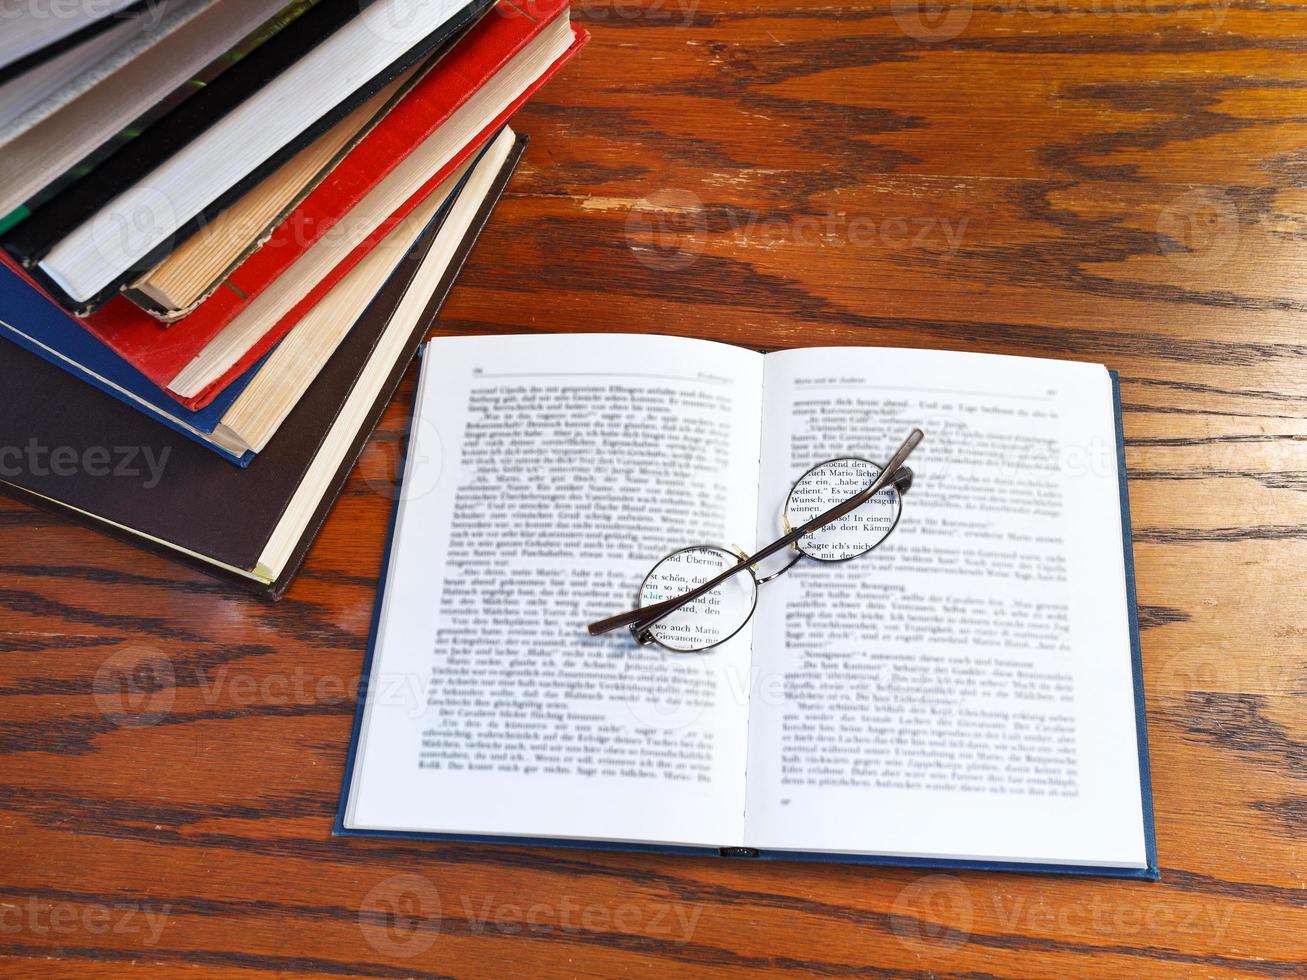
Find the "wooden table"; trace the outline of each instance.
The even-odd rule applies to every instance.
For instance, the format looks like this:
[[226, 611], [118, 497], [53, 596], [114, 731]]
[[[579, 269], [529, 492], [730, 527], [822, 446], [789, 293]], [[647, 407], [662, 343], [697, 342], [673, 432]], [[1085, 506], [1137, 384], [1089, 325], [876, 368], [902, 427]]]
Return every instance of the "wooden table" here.
[[[518, 118], [531, 151], [439, 322], [443, 332], [666, 331], [759, 346], [858, 344], [955, 348], [1103, 361], [1122, 373], [1162, 883], [756, 863], [519, 848], [332, 840], [330, 836], [382, 546], [407, 390], [392, 408], [287, 598], [277, 606], [243, 596], [188, 570], [15, 503], [0, 503], [0, 953], [5, 974], [154, 971], [484, 976], [733, 974], [1161, 975], [1307, 974], [1307, 609], [1307, 340], [1301, 327], [1307, 300], [1307, 11], [1288, 3], [1010, 0], [923, 10], [910, 0], [858, 5], [775, 0], [621, 0], [577, 7], [595, 43]], [[134, 663], [143, 677], [133, 698], [111, 681]], [[404, 917], [388, 932], [378, 911], [394, 905]]]

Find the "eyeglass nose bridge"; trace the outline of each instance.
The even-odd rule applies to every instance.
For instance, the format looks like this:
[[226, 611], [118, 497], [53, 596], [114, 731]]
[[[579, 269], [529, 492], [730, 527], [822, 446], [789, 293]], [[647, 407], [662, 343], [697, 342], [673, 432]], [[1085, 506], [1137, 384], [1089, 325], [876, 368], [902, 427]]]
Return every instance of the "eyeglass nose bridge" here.
[[[774, 572], [760, 577], [755, 574], [756, 581], [759, 586], [763, 585], [779, 577], [789, 571], [803, 556], [802, 552], [797, 548], [797, 543], [790, 543], [789, 548], [795, 555], [785, 565]], [[782, 512], [781, 519], [786, 534], [792, 533], [793, 528], [786, 515]]]
[[[756, 567], [752, 568], [756, 584], [760, 586], [774, 579], [788, 571], [803, 555], [793, 543], [790, 548], [796, 552], [796, 556], [785, 566], [772, 574], [761, 577], [757, 575]], [[741, 560], [747, 562], [751, 557], [743, 548], [736, 544], [731, 549]], [[782, 518], [786, 533], [794, 530], [783, 513]]]

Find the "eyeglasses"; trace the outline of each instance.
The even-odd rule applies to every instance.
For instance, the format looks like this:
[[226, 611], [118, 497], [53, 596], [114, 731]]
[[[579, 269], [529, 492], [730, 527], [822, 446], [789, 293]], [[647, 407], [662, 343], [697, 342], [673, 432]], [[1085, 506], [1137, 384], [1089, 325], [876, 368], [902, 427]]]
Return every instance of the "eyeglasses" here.
[[[781, 517], [786, 534], [749, 556], [716, 546], [693, 546], [671, 553], [656, 564], [641, 583], [636, 609], [589, 625], [590, 635], [600, 635], [627, 626], [641, 645], [655, 643], [675, 653], [697, 653], [726, 642], [743, 628], [756, 608], [758, 587], [782, 575], [805, 557], [827, 563], [842, 562], [864, 555], [882, 543], [896, 527], [902, 511], [902, 498], [912, 485], [913, 472], [902, 464], [925, 436], [915, 428], [885, 467], [854, 457], [837, 458], [818, 464], [801, 476], [789, 493]], [[787, 549], [795, 552], [782, 567], [760, 578], [755, 569], [761, 561]]]

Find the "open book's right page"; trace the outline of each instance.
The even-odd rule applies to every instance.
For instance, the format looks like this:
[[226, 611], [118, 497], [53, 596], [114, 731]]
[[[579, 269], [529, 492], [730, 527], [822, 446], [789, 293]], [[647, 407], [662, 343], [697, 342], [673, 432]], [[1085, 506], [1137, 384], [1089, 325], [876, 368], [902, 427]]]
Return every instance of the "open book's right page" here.
[[759, 543], [775, 539], [787, 490], [805, 470], [826, 459], [850, 455], [883, 463], [914, 426], [926, 436], [909, 461], [916, 477], [896, 531], [872, 553], [842, 564], [806, 560], [762, 589], [755, 622], [746, 821], [746, 844], [763, 849], [1135, 868], [1147, 866], [1141, 792], [1111, 379], [1104, 367], [1070, 362], [931, 351], [845, 348], [786, 351], [766, 357], [759, 519]]

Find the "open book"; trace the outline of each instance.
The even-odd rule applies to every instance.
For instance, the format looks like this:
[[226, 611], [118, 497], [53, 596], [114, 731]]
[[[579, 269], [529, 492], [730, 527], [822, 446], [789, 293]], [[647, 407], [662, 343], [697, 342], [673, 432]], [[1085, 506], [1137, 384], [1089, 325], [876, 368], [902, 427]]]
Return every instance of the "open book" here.
[[[533, 840], [586, 846], [653, 847], [764, 857], [1012, 867], [1156, 877], [1119, 410], [1114, 378], [1100, 365], [987, 355], [877, 348], [805, 349], [766, 354], [709, 342], [652, 336], [569, 335], [435, 339], [427, 346], [336, 832]], [[704, 544], [751, 550], [781, 536], [780, 513], [793, 482], [817, 462], [848, 455], [884, 462], [914, 426], [927, 435], [910, 460], [916, 477], [895, 532], [876, 550], [848, 563], [805, 562], [759, 589], [756, 615], [724, 645], [689, 655], [637, 644], [626, 630], [592, 639], [585, 624], [630, 608], [648, 570], [671, 550]]]

